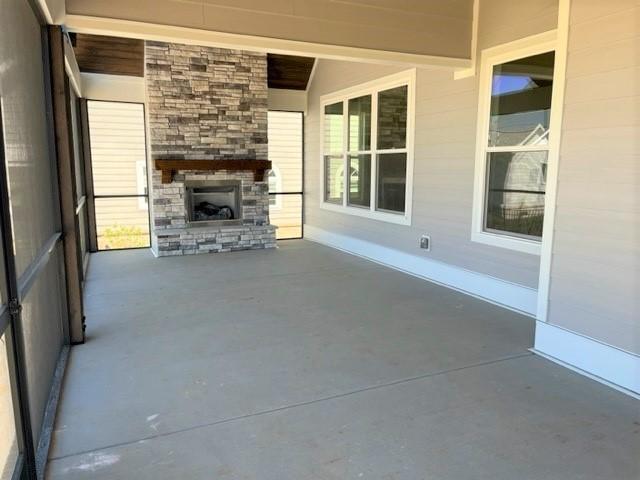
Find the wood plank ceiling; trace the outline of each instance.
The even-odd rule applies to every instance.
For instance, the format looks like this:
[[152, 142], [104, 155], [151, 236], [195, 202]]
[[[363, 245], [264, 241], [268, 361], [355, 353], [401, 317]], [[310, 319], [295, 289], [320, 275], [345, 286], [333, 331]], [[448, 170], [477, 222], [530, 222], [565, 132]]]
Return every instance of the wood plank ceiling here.
[[81, 72], [135, 76], [144, 77], [144, 40], [82, 34], [72, 34], [71, 39], [79, 68]]
[[314, 58], [274, 54], [267, 54], [268, 64], [268, 84], [269, 88], [304, 90], [306, 89], [314, 64]]
[[[83, 34], [70, 34], [80, 72], [135, 76], [144, 77], [144, 40]], [[314, 64], [314, 58], [275, 54], [267, 54], [268, 70], [268, 88], [302, 90], [306, 89]]]

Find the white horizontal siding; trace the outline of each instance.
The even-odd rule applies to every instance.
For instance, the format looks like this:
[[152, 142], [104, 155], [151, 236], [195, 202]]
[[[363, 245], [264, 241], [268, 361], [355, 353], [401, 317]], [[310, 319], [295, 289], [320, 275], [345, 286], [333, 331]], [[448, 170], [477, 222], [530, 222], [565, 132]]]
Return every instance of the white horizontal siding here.
[[143, 192], [145, 185], [141, 183], [137, 170], [139, 162], [146, 162], [144, 115], [143, 104], [114, 102], [88, 101], [89, 130], [95, 195], [113, 195], [136, 194]]
[[637, 27], [640, 23], [640, 0], [618, 0], [611, 2], [583, 0], [572, 2], [565, 102], [558, 189], [548, 322], [636, 355], [640, 354], [640, 215], [640, 48], [640, 33]]
[[[538, 257], [471, 242], [471, 222], [475, 153], [475, 130], [478, 95], [476, 78], [453, 80], [451, 72], [422, 70], [417, 72], [415, 150], [413, 189], [412, 226], [400, 226], [320, 209], [320, 165], [319, 96], [327, 93], [393, 73], [400, 70], [388, 67], [321, 60], [318, 65], [314, 81], [309, 94], [309, 111], [306, 121], [306, 192], [305, 223], [325, 230], [374, 243], [415, 255], [435, 260], [533, 288], [537, 287]], [[432, 240], [431, 253], [418, 249], [419, 236], [430, 233]]]
[[[132, 195], [145, 193], [146, 179], [138, 170], [146, 164], [144, 109], [142, 104], [117, 102], [89, 101], [88, 106], [89, 129], [94, 189], [96, 195]], [[96, 203], [96, 226], [99, 238], [107, 228], [133, 227], [140, 232], [148, 233], [148, 206], [144, 198], [97, 198]]]
[[[272, 163], [274, 172], [278, 175], [277, 183], [271, 191], [282, 192], [302, 192], [303, 130], [303, 118], [301, 114], [296, 112], [269, 111], [268, 116], [268, 158]], [[279, 195], [271, 198], [276, 202], [270, 206], [270, 222], [278, 227], [277, 238], [289, 238], [301, 236], [302, 210], [302, 195]]]

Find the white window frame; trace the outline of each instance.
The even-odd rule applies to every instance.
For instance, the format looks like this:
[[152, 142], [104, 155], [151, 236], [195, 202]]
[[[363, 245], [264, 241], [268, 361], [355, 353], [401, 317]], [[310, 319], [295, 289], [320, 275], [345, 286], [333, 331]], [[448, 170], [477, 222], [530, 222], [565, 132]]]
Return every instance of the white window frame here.
[[[557, 54], [556, 31], [551, 31], [485, 50], [481, 54], [479, 90], [479, 102], [477, 126], [474, 188], [471, 241], [535, 255], [541, 255], [542, 239], [530, 239], [516, 236], [506, 232], [487, 231], [484, 226], [484, 221], [486, 198], [487, 153], [499, 151], [547, 151], [547, 165], [557, 161], [552, 144], [558, 137], [559, 132], [554, 127], [556, 122], [550, 121], [549, 140], [546, 145], [531, 146], [488, 147], [492, 82], [494, 66], [519, 59], [553, 51]], [[554, 94], [551, 107], [551, 117], [561, 112], [561, 105], [556, 105]], [[549, 200], [550, 179], [547, 174], [547, 191], [545, 195], [545, 217], [548, 212], [546, 205]], [[554, 91], [563, 79], [559, 79], [554, 68]]]
[[[414, 153], [415, 115], [415, 95], [416, 69], [411, 69], [399, 73], [387, 76], [362, 84], [325, 95], [320, 97], [320, 208], [327, 210], [403, 225], [411, 225], [411, 217], [413, 178]], [[371, 95], [371, 150], [357, 152], [371, 154], [371, 185], [370, 204], [369, 208], [348, 205], [348, 182], [346, 177], [349, 171], [349, 153], [354, 155], [355, 151], [348, 152], [348, 143], [349, 126], [348, 115], [348, 100], [366, 95]], [[332, 153], [324, 151], [324, 116], [325, 106], [341, 102], [343, 105], [343, 145], [342, 150], [344, 181], [342, 204], [338, 204], [325, 201], [325, 156]], [[402, 149], [377, 149], [378, 92], [407, 85], [407, 110], [406, 147]], [[403, 213], [377, 210], [377, 154], [383, 153], [406, 153], [405, 209]]]

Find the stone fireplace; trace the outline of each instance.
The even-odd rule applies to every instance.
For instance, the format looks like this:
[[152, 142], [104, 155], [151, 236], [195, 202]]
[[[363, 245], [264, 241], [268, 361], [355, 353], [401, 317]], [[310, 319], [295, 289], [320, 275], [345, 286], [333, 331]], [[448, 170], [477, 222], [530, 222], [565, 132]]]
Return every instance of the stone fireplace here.
[[152, 234], [152, 249], [157, 256], [178, 255], [275, 247], [275, 226], [269, 225], [269, 196], [264, 174], [267, 156], [267, 67], [265, 54], [225, 49], [158, 42], [145, 42], [145, 78], [152, 161], [154, 165], [151, 184]]

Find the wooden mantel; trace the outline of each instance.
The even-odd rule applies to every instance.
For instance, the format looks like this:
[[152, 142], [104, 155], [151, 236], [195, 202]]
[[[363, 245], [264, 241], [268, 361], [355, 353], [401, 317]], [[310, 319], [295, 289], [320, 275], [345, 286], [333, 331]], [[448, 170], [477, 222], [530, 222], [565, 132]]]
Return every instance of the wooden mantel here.
[[250, 171], [254, 172], [254, 180], [260, 182], [264, 180], [265, 171], [271, 169], [271, 161], [265, 160], [243, 160], [239, 159], [219, 160], [197, 160], [165, 159], [155, 159], [155, 168], [162, 171], [162, 184], [172, 183], [174, 174], [180, 170], [211, 171], [223, 170]]

